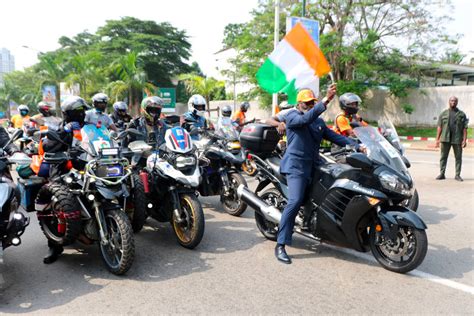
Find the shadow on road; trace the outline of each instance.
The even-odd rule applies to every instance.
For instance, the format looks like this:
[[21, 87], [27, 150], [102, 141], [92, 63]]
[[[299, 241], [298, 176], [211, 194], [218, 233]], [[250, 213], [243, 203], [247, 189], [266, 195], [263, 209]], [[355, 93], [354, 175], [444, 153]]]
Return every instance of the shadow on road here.
[[[460, 278], [464, 277], [464, 274], [474, 271], [474, 249], [470, 248], [464, 248], [456, 250], [449, 249], [445, 246], [437, 244], [430, 244], [426, 259], [426, 271], [441, 277], [448, 278]], [[438, 268], [441, 261], [444, 264], [439, 268]]]
[[427, 225], [433, 225], [442, 223], [442, 222], [450, 220], [456, 217], [456, 214], [452, 212], [452, 211], [445, 207], [440, 207], [431, 205], [421, 204], [418, 209], [418, 216], [419, 214]]
[[[86, 302], [85, 296], [90, 295], [105, 288], [112, 283], [116, 286], [126, 285], [126, 281], [132, 280], [142, 282], [161, 282], [195, 273], [201, 273], [213, 268], [213, 262], [218, 255], [249, 249], [264, 241], [256, 235], [255, 224], [247, 219], [234, 218], [215, 208], [213, 203], [206, 203], [204, 211], [206, 220], [204, 237], [200, 245], [195, 250], [185, 249], [179, 245], [170, 224], [148, 219], [147, 224], [141, 232], [135, 235], [136, 255], [132, 268], [123, 276], [116, 276], [108, 272], [101, 258], [98, 244], [87, 246], [79, 244], [67, 248], [58, 261], [50, 265], [43, 265], [42, 258], [47, 250], [46, 241], [38, 228], [34, 228], [34, 245], [23, 245], [10, 253], [6, 253], [7, 263], [3, 270], [7, 286], [0, 290], [0, 312], [16, 313], [45, 312], [49, 309], [66, 304], [81, 297]], [[113, 305], [113, 301], [104, 303], [104, 312], [109, 304]], [[249, 210], [247, 216], [253, 218], [253, 211]], [[244, 239], [241, 234], [246, 234]]]

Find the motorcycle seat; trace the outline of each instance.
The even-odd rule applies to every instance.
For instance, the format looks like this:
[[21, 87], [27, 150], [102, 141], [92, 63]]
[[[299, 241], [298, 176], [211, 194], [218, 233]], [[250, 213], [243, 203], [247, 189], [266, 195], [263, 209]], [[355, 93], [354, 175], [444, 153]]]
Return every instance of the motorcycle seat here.
[[279, 157], [270, 157], [265, 160], [271, 168], [275, 177], [277, 177], [282, 183], [286, 185], [287, 184], [286, 179], [286, 177], [280, 173], [280, 168], [281, 158]]

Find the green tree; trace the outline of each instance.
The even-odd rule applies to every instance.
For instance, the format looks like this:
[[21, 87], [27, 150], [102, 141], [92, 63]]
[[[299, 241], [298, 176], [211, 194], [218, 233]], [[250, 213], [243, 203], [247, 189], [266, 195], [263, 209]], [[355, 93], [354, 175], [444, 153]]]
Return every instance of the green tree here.
[[134, 52], [131, 52], [122, 57], [118, 58], [111, 66], [112, 71], [118, 79], [110, 83], [107, 88], [111, 97], [117, 101], [121, 99], [126, 95], [128, 96], [129, 107], [131, 108], [132, 112], [136, 114], [139, 113], [140, 106], [140, 102], [142, 98], [142, 93], [144, 90], [155, 91], [156, 87], [154, 85], [147, 81], [147, 76], [144, 70], [140, 67], [139, 62], [138, 54]]
[[101, 88], [104, 84], [106, 80], [104, 69], [99, 66], [103, 56], [97, 51], [91, 51], [83, 54], [79, 53], [72, 56], [69, 61], [71, 68], [65, 80], [68, 86], [72, 86], [74, 83], [78, 83], [80, 87], [80, 93], [83, 98], [87, 99]]
[[[199, 94], [203, 96], [206, 100], [207, 104], [213, 99], [220, 97], [225, 96], [225, 84], [223, 81], [219, 81], [213, 78], [209, 78], [203, 77], [193, 74], [184, 74], [179, 77], [180, 80], [183, 81], [189, 94]], [[221, 91], [224, 89], [224, 92]]]
[[[307, 16], [320, 22], [320, 46], [327, 58], [338, 83], [345, 82], [347, 86], [362, 91], [370, 86], [383, 84], [389, 87], [400, 88], [400, 83], [407, 87], [412, 86], [413, 81], [405, 79], [418, 76], [419, 71], [416, 65], [416, 60], [439, 60], [442, 49], [456, 42], [457, 36], [448, 36], [442, 27], [449, 18], [445, 16], [435, 16], [434, 12], [443, 12], [440, 7], [450, 7], [448, 2], [439, 3], [426, 0], [408, 2], [401, 0], [386, 1], [370, 0], [307, 0]], [[232, 47], [238, 50], [239, 54], [236, 59], [243, 64], [237, 68], [241, 78], [248, 78], [249, 82], [256, 83], [255, 78], [256, 71], [273, 49], [274, 9], [274, 2], [270, 0], [260, 1], [258, 8], [252, 11], [253, 19], [245, 24], [230, 24], [224, 29], [224, 47]], [[280, 21], [284, 21], [287, 15], [297, 16], [301, 15], [301, 2], [294, 0], [282, 0]], [[285, 35], [284, 25], [280, 24], [280, 39]], [[263, 95], [258, 87], [250, 94]]]

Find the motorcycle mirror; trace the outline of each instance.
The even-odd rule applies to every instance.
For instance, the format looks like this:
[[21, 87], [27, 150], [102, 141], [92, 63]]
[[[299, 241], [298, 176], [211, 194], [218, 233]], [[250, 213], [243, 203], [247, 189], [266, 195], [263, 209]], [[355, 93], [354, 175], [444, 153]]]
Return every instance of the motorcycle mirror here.
[[368, 170], [372, 169], [373, 164], [371, 160], [365, 155], [361, 153], [355, 153], [346, 157], [346, 162], [350, 165], [356, 168], [365, 169], [363, 170]]
[[411, 163], [409, 161], [405, 156], [401, 156], [402, 159], [406, 167], [409, 168], [411, 167]]

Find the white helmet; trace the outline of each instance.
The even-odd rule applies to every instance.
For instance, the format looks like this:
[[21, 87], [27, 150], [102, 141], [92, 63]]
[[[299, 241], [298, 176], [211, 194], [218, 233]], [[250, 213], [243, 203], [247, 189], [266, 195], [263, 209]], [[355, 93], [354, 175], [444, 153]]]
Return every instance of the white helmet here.
[[188, 101], [188, 110], [200, 116], [204, 116], [205, 114], [207, 104], [205, 98], [199, 94], [195, 94], [190, 97]]
[[23, 111], [21, 110], [25, 111], [28, 111], [29, 113], [29, 107], [26, 105], [22, 105], [24, 104], [18, 106], [18, 111]]

